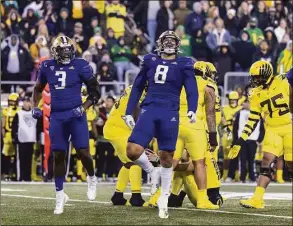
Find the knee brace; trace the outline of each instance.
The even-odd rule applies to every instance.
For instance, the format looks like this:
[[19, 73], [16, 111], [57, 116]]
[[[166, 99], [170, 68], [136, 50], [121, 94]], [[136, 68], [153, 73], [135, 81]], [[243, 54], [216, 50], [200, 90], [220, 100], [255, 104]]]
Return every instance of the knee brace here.
[[260, 175], [266, 176], [267, 177], [271, 180], [273, 180], [275, 175], [276, 169], [276, 164], [277, 160], [276, 159], [270, 163], [268, 167], [261, 167], [260, 170]]

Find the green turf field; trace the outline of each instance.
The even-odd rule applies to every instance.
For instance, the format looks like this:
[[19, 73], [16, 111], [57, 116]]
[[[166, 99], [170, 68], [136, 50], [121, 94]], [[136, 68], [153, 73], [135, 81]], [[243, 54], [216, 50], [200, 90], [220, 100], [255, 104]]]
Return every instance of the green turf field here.
[[[115, 188], [114, 184], [98, 184], [98, 195], [96, 201], [88, 202], [86, 195], [87, 188], [86, 184], [65, 184], [65, 190], [71, 199], [66, 205], [63, 215], [53, 215], [53, 211], [55, 203], [54, 184], [13, 184], [1, 183], [1, 225], [96, 225], [105, 224], [112, 225], [116, 224], [129, 225], [139, 224], [144, 225], [148, 224], [155, 225], [243, 225], [292, 225], [292, 184], [281, 185], [273, 184], [267, 190], [266, 199], [266, 208], [262, 210], [248, 209], [242, 208], [239, 204], [240, 197], [249, 197], [254, 190], [254, 186], [249, 184], [246, 185], [224, 184], [221, 190], [224, 196], [228, 198], [223, 207], [217, 211], [205, 211], [195, 209], [186, 199], [183, 208], [171, 209], [169, 219], [159, 219], [157, 216], [157, 209], [151, 208], [113, 207], [109, 201]], [[149, 196], [149, 188], [144, 186], [143, 194], [146, 201]], [[124, 197], [130, 197], [128, 192]]]

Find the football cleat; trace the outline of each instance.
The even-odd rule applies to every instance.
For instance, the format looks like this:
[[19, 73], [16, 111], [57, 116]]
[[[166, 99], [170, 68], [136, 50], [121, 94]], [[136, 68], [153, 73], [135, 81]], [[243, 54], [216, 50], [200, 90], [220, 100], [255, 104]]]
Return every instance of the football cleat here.
[[197, 201], [197, 208], [200, 209], [212, 209], [216, 210], [214, 209], [219, 209], [219, 205], [214, 205], [210, 200], [209, 202], [208, 198], [205, 199], [201, 201], [202, 202]]
[[64, 206], [65, 204], [69, 199], [69, 197], [65, 194], [63, 190], [56, 193], [56, 205], [54, 210], [54, 214], [62, 214], [64, 210]]
[[166, 219], [169, 217], [168, 210], [168, 195], [161, 195], [158, 200], [157, 204], [159, 211], [159, 218]]
[[123, 197], [123, 193], [121, 192], [115, 192], [112, 197], [111, 200], [112, 204], [118, 206], [122, 206], [127, 205], [129, 204], [127, 200]]
[[129, 202], [131, 205], [132, 206], [136, 207], [140, 207], [144, 206], [145, 201], [142, 198], [141, 193], [133, 193], [129, 201]]
[[96, 196], [97, 180], [96, 176], [95, 175], [92, 179], [90, 176], [87, 176], [88, 188], [87, 194], [88, 198], [88, 200], [93, 201], [91, 200], [95, 200]]
[[171, 193], [170, 197], [169, 195], [168, 203], [168, 207], [181, 207], [180, 202], [178, 195], [173, 194]]
[[248, 208], [263, 209], [264, 207], [264, 201], [262, 200], [251, 198], [250, 199], [244, 200], [240, 200], [240, 205], [246, 208]]
[[161, 193], [161, 189], [160, 188], [155, 192], [157, 193], [153, 194], [148, 202], [148, 206], [151, 207], [157, 207], [157, 202], [159, 198]]

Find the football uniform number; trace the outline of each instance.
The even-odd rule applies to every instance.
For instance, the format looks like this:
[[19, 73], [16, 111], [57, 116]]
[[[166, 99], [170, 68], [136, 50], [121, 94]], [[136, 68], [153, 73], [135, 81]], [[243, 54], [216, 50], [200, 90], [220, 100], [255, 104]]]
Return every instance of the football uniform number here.
[[64, 89], [66, 85], [66, 72], [64, 71], [56, 71], [55, 75], [58, 76], [58, 82], [60, 82], [60, 84], [56, 85], [55, 84], [55, 89]]
[[268, 99], [260, 103], [261, 107], [264, 107], [266, 105], [268, 106], [268, 110], [271, 118], [272, 118], [273, 112], [273, 107], [280, 110], [278, 112], [279, 116], [285, 115], [285, 114], [289, 113], [289, 108], [287, 104], [286, 103], [278, 104], [277, 101], [278, 99], [282, 99], [283, 98], [283, 94], [281, 93], [274, 96], [270, 99]]
[[167, 76], [167, 74], [169, 67], [164, 65], [158, 65], [156, 69], [155, 75], [154, 79], [155, 83], [160, 84], [164, 84], [166, 80]]

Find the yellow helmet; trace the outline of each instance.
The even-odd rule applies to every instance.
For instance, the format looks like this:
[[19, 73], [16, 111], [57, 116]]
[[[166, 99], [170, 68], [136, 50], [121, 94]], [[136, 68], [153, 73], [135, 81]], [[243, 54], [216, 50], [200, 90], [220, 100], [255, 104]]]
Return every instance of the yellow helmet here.
[[19, 97], [20, 96], [16, 93], [11, 93], [8, 98], [8, 101], [17, 101]]
[[206, 75], [205, 73], [206, 77], [207, 77], [211, 79], [216, 82], [218, 78], [217, 73], [218, 73], [217, 70], [213, 64], [209, 62], [205, 62], [206, 64]]
[[206, 68], [207, 68], [206, 62], [202, 61], [197, 61], [194, 65], [195, 75], [202, 75], [204, 77], [206, 72]]
[[230, 107], [235, 108], [238, 106], [239, 95], [238, 92], [234, 91], [232, 91], [228, 94], [228, 98]]
[[231, 100], [238, 100], [239, 99], [239, 95], [238, 92], [234, 91], [231, 91], [228, 95], [228, 99]]
[[269, 84], [273, 78], [273, 68], [270, 62], [263, 60], [258, 61], [254, 62], [250, 68], [249, 73], [250, 78], [249, 79], [250, 86], [253, 87], [265, 86]]
[[16, 93], [11, 93], [8, 97], [8, 106], [16, 107], [18, 104], [19, 95]]

